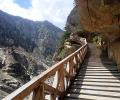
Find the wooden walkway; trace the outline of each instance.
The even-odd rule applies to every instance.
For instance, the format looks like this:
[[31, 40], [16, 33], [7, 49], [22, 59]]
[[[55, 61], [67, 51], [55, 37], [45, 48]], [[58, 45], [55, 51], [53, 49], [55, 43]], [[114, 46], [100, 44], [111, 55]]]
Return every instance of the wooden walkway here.
[[[61, 61], [57, 63], [41, 74], [34, 78], [30, 81], [9, 95], [5, 98], [2, 100], [25, 100], [26, 96], [27, 97], [31, 98], [26, 100], [120, 100], [120, 73], [118, 72], [116, 64], [112, 62], [112, 61], [108, 59], [106, 54], [101, 54], [100, 49], [99, 49], [95, 46], [97, 45], [89, 44], [89, 48], [88, 50], [88, 45], [85, 38], [83, 46], [81, 47], [73, 53]], [[49, 84], [45, 81], [52, 77], [54, 77], [54, 81], [53, 84]]]
[[102, 55], [99, 50], [100, 49], [97, 49], [95, 45], [90, 45], [90, 51], [85, 60], [79, 71], [71, 85], [67, 92], [67, 94], [64, 99], [65, 100], [120, 100], [120, 74], [117, 70], [117, 68], [115, 64], [112, 61], [108, 60], [107, 56], [104, 54]]

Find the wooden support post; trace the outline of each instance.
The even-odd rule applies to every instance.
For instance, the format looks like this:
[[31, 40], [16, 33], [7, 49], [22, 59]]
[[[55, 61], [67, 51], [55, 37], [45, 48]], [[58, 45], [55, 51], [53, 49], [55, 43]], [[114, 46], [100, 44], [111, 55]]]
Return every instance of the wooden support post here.
[[33, 97], [32, 100], [44, 100], [45, 99], [44, 92], [44, 84], [41, 85], [37, 88], [35, 89], [33, 93]]
[[70, 68], [70, 62], [68, 60], [66, 70], [69, 74]]
[[56, 96], [55, 93], [53, 94], [51, 94], [51, 96], [50, 100], [56, 100]]
[[70, 63], [70, 59], [67, 63], [67, 69], [66, 67], [65, 72], [68, 72], [64, 74], [66, 75], [66, 74], [68, 75], [64, 77], [66, 77], [66, 87], [68, 87], [70, 79], [70, 70], [71, 70], [70, 66], [71, 68]]
[[62, 92], [65, 90], [65, 82], [64, 77], [65, 79], [65, 72], [64, 74], [65, 70], [64, 72], [64, 66], [62, 66], [62, 69], [61, 67], [59, 75], [60, 79], [60, 83], [59, 81], [60, 85], [60, 88]]
[[85, 57], [86, 51], [86, 46], [82, 49], [84, 49], [83, 56], [84, 57]]
[[73, 75], [73, 66], [74, 68], [73, 58], [71, 58], [69, 62], [70, 64], [70, 68], [69, 73], [71, 78]]
[[81, 57], [80, 53], [77, 54], [78, 58], [78, 61], [81, 65]]
[[80, 53], [80, 62], [82, 63], [83, 60], [81, 50]]
[[54, 80], [52, 86], [52, 87], [57, 88], [58, 86], [58, 80], [59, 82], [58, 75], [58, 71], [56, 71], [54, 78]]
[[79, 53], [75, 55], [76, 61], [77, 62], [75, 68], [76, 66], [76, 70], [78, 70], [80, 65], [79, 54]]
[[84, 58], [83, 57], [83, 53], [81, 49], [80, 53], [81, 57], [81, 62], [82, 62]]

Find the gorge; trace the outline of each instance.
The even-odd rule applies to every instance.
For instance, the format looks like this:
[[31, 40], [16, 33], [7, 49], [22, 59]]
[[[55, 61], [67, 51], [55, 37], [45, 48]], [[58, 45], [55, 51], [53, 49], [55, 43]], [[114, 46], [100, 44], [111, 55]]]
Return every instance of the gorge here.
[[23, 84], [29, 81], [30, 79], [31, 78], [39, 74], [53, 64], [53, 60], [52, 59], [55, 52], [57, 48], [58, 43], [62, 35], [63, 31], [48, 21], [40, 21], [42, 22], [37, 21], [33, 21], [26, 19], [20, 18], [22, 17], [14, 16], [10, 15], [2, 11], [0, 11], [0, 99], [9, 93], [10, 93]]

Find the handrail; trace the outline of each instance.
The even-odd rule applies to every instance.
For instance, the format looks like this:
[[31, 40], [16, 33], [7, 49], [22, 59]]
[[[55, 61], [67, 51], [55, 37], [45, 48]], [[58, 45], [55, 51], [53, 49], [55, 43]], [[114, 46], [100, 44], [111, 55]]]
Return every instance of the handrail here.
[[[69, 56], [65, 58], [61, 61], [51, 67], [47, 70], [45, 71], [41, 74], [34, 78], [30, 81], [12, 93], [2, 100], [22, 100], [26, 97], [32, 93], [32, 96], [31, 96], [33, 100], [44, 100], [45, 98], [45, 94], [48, 94], [50, 96], [51, 100], [55, 100], [56, 98], [61, 97], [64, 95], [65, 91], [68, 87], [70, 84], [71, 79], [74, 78], [74, 77], [79, 66], [78, 65], [78, 64], [82, 64], [83, 61], [87, 51], [87, 43], [85, 38], [83, 46], [81, 47], [73, 53], [69, 55]], [[54, 81], [52, 86], [47, 84], [45, 81], [54, 76]]]

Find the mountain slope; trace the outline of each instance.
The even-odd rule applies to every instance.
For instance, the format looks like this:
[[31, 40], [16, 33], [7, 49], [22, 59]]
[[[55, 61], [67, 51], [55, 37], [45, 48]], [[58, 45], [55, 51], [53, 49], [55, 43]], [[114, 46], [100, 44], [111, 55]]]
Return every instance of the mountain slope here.
[[[39, 40], [46, 39], [43, 37], [46, 37], [48, 39], [53, 39], [54, 41], [51, 46], [51, 47], [55, 47], [55, 42], [59, 39], [61, 35], [60, 33], [62, 33], [62, 30], [58, 28], [49, 22], [48, 21], [38, 22], [34, 22], [26, 19], [22, 19], [22, 18], [9, 15], [1, 11], [0, 12], [0, 35], [3, 36], [3, 39], [0, 39], [0, 43], [2, 44], [3, 42], [5, 45], [9, 45], [12, 46], [10, 45], [20, 46], [27, 50], [28, 51], [33, 51], [33, 50], [37, 45]], [[4, 42], [7, 38], [11, 40], [11, 43], [9, 43], [9, 41]], [[52, 41], [53, 40], [49, 41], [52, 42]], [[52, 50], [50, 53], [52, 52], [53, 54]]]
[[[4, 91], [8, 93], [8, 87], [5, 82], [12, 80], [17, 80], [16, 85], [17, 87], [21, 86], [17, 83], [21, 83], [20, 84], [29, 80], [30, 80], [30, 76], [32, 77], [36, 75], [42, 73], [40, 72], [44, 70], [50, 66], [51, 66], [52, 59], [53, 55], [56, 50], [56, 47], [58, 42], [62, 35], [62, 30], [55, 26], [51, 23], [47, 21], [40, 21], [42, 22], [37, 21], [33, 21], [21, 18], [22, 17], [14, 16], [10, 15], [2, 11], [0, 11], [0, 73], [0, 84], [4, 84], [0, 86], [0, 91], [2, 91], [1, 89], [6, 90], [5, 88], [7, 87], [7, 91]], [[6, 72], [8, 76], [4, 77], [2, 77]], [[9, 87], [10, 91], [9, 92], [17, 88], [10, 89], [13, 87]], [[6, 79], [6, 77], [8, 78], [10, 79]], [[12, 81], [11, 84], [13, 83]]]

